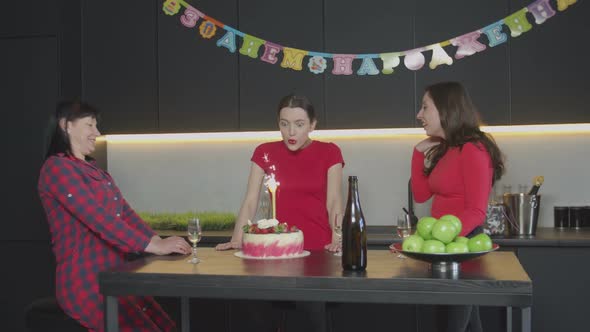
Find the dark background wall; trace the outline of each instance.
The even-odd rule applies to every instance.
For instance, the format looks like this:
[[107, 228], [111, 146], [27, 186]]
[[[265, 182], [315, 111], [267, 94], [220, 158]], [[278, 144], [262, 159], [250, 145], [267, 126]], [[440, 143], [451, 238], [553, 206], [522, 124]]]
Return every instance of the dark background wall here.
[[[274, 129], [275, 106], [281, 96], [293, 91], [310, 96], [319, 111], [320, 127], [327, 128], [409, 127], [415, 125], [415, 116], [424, 86], [440, 80], [459, 80], [466, 84], [488, 124], [560, 123], [589, 122], [585, 80], [589, 75], [587, 36], [590, 32], [587, 20], [589, 5], [582, 0], [541, 25], [533, 24], [532, 31], [501, 45], [435, 70], [424, 68], [414, 73], [400, 64], [394, 75], [374, 77], [315, 75], [305, 70], [298, 72], [232, 53], [215, 45], [222, 31], [210, 40], [201, 39], [196, 29], [182, 27], [178, 16], [170, 17], [162, 14], [162, 0], [95, 1], [85, 0], [33, 0], [5, 2], [0, 13], [0, 78], [4, 117], [2, 135], [6, 185], [1, 188], [4, 198], [3, 228], [0, 234], [0, 259], [4, 265], [0, 301], [3, 331], [22, 330], [24, 307], [34, 298], [53, 294], [54, 265], [47, 226], [36, 193], [37, 176], [42, 160], [44, 125], [58, 99], [81, 97], [103, 110], [102, 132], [110, 133], [263, 130]], [[204, 0], [193, 3], [197, 8], [217, 19], [244, 32], [287, 46], [316, 51], [366, 53], [407, 49], [437, 42], [483, 27], [530, 3], [526, 1], [417, 0], [408, 2], [379, 0], [300, 0], [296, 2], [269, 0]], [[455, 47], [447, 47], [447, 52], [453, 56]]]
[[24, 326], [24, 308], [32, 299], [54, 293], [54, 260], [51, 250], [48, 229], [41, 206], [36, 193], [36, 182], [42, 159], [45, 124], [57, 101], [61, 97], [81, 95], [80, 67], [81, 57], [80, 23], [81, 19], [80, 5], [78, 0], [62, 0], [50, 1], [37, 0], [28, 2], [17, 1], [3, 2], [0, 12], [0, 93], [2, 104], [2, 146], [4, 182], [0, 189], [5, 199], [2, 204], [2, 230], [0, 234], [0, 260], [4, 264], [0, 286], [0, 331], [22, 331]]
[[[325, 128], [415, 127], [415, 116], [425, 85], [442, 80], [456, 80], [466, 83], [487, 124], [557, 123], [588, 122], [584, 98], [585, 80], [590, 71], [585, 59], [588, 46], [582, 42], [590, 33], [590, 28], [583, 17], [588, 14], [588, 4], [579, 2], [540, 25], [535, 24], [529, 13], [533, 29], [517, 38], [509, 37], [508, 42], [454, 62], [452, 66], [441, 65], [435, 71], [428, 68], [431, 52], [424, 52], [428, 62], [420, 71], [410, 71], [401, 63], [393, 75], [357, 76], [314, 75], [305, 68], [299, 72], [230, 52], [214, 44], [225, 33], [221, 28], [210, 40], [200, 37], [197, 28], [188, 29], [181, 25], [179, 15], [169, 17], [161, 11], [162, 1], [135, 0], [118, 4], [115, 11], [109, 3], [84, 0], [82, 9], [83, 95], [107, 113], [102, 124], [103, 131], [110, 133], [258, 130], [275, 128], [275, 107], [280, 97], [294, 91], [310, 96], [319, 111], [320, 125]], [[195, 2], [194, 6], [210, 16], [244, 32], [289, 47], [333, 53], [377, 53], [383, 51], [406, 50], [442, 41], [484, 27], [533, 2], [528, 0], [518, 1], [417, 0], [408, 2], [376, 0], [300, 0], [293, 2], [270, 0], [207, 0]], [[451, 46], [445, 49], [452, 57], [456, 48]], [[358, 70], [361, 61], [355, 60], [353, 70]], [[481, 41], [487, 44], [487, 38], [482, 36]], [[239, 48], [243, 39], [237, 38]]]

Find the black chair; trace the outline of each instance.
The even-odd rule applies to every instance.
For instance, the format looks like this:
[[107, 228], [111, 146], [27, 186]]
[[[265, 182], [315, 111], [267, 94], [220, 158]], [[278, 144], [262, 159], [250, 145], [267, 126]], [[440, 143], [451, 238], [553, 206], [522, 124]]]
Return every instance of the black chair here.
[[87, 332], [88, 330], [73, 319], [64, 313], [54, 297], [48, 297], [34, 300], [27, 308], [25, 314], [25, 331], [30, 332]]

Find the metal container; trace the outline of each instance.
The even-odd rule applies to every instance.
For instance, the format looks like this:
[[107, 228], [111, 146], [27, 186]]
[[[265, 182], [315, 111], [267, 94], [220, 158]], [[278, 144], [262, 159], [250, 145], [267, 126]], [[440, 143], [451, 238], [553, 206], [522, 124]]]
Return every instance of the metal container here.
[[539, 213], [541, 196], [539, 195], [530, 195], [523, 193], [507, 193], [503, 195], [503, 202], [506, 209], [506, 217], [509, 234], [525, 237], [534, 236], [536, 231]]
[[505, 225], [508, 223], [506, 219], [506, 209], [503, 203], [494, 202], [488, 204], [486, 215], [486, 219], [483, 226], [483, 230], [487, 235], [494, 236], [503, 236], [508, 235], [508, 227]]

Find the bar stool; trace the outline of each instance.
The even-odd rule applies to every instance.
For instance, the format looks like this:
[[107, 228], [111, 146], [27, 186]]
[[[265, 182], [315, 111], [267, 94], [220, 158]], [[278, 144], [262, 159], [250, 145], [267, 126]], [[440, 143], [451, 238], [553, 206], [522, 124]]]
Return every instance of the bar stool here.
[[32, 332], [87, 332], [88, 330], [73, 319], [64, 313], [54, 297], [47, 297], [34, 300], [26, 309], [25, 314], [25, 331]]

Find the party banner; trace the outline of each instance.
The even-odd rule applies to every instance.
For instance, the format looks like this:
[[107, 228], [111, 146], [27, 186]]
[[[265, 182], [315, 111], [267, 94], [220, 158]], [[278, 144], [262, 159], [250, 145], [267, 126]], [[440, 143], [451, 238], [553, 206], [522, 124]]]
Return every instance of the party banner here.
[[[367, 75], [392, 74], [402, 61], [406, 68], [413, 71], [420, 70], [427, 62], [426, 54], [430, 54], [429, 68], [434, 69], [442, 65], [450, 66], [457, 60], [485, 51], [489, 47], [495, 47], [508, 41], [508, 33], [513, 37], [518, 37], [531, 30], [533, 26], [529, 20], [533, 18], [536, 25], [542, 24], [557, 13], [551, 3], [557, 7], [557, 11], [564, 11], [578, 0], [537, 0], [504, 18], [479, 29], [433, 44], [403, 51], [388, 51], [372, 54], [355, 54], [351, 53], [339, 54], [312, 51], [292, 48], [259, 38], [232, 28], [209, 16], [182, 0], [165, 0], [162, 9], [165, 14], [172, 16], [181, 12], [180, 23], [188, 29], [196, 29], [203, 39], [216, 39], [216, 46], [225, 48], [232, 53], [238, 52], [242, 55], [272, 64], [279, 64], [282, 68], [300, 71], [305, 69], [314, 74], [330, 73], [334, 75]], [[454, 56], [449, 56], [449, 52], [454, 51]]]

